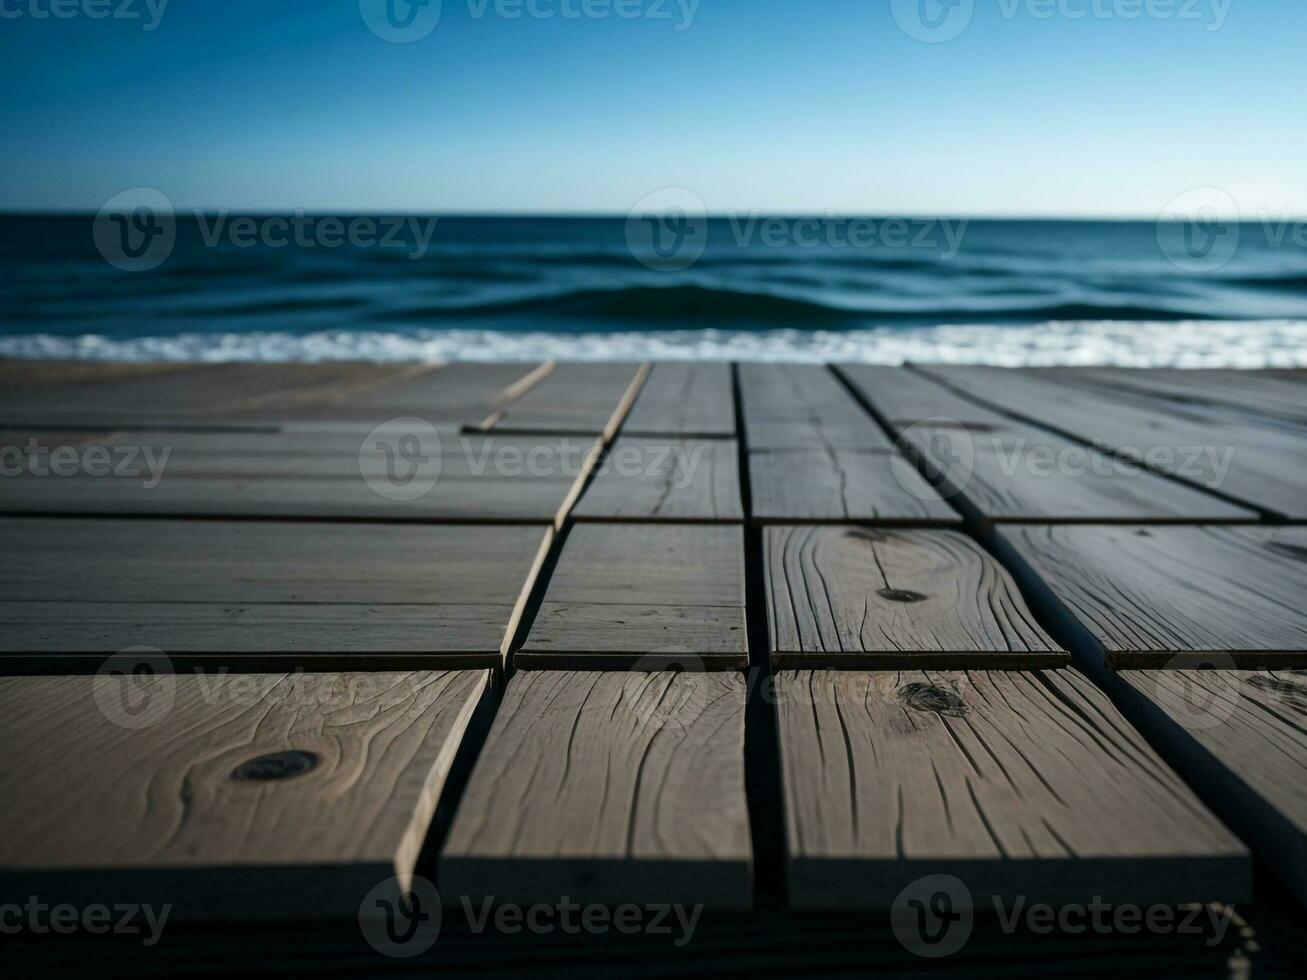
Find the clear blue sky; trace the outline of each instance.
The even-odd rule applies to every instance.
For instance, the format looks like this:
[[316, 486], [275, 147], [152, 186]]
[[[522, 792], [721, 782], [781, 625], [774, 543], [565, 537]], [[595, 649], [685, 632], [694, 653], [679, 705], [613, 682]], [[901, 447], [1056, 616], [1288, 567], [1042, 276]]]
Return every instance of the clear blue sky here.
[[[890, 0], [697, 0], [636, 0], [530, 0], [551, 19], [499, 17], [494, 0], [444, 0], [436, 28], [419, 42], [390, 44], [368, 29], [356, 0], [170, 0], [152, 32], [141, 29], [161, 0], [130, 0], [142, 21], [39, 18], [53, 0], [0, 0], [0, 208], [95, 208], [126, 187], [155, 186], [182, 208], [625, 213], [642, 196], [666, 186], [688, 186], [714, 211], [1154, 216], [1174, 194], [1212, 184], [1232, 194], [1243, 209], [1307, 212], [1307, 4], [1301, 0], [977, 0], [969, 27], [946, 43], [925, 44], [899, 29]], [[589, 2], [606, 18], [564, 17]], [[954, 12], [927, 0], [927, 15], [960, 16]], [[1164, 16], [1127, 16], [1153, 2]], [[82, 9], [98, 0], [54, 0]]]

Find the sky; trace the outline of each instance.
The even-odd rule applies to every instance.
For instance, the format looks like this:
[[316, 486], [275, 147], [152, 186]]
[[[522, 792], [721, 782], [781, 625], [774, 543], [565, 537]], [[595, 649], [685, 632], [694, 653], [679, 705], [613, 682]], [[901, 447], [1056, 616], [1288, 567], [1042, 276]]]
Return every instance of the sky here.
[[1241, 216], [1307, 212], [1307, 83], [1303, 78], [1307, 7], [1303, 0], [429, 0], [424, 7], [392, 0], [0, 0], [0, 209], [93, 210], [126, 188], [155, 187], [179, 208], [340, 212], [624, 213], [663, 187], [689, 188], [711, 212], [1152, 218], [1192, 188], [1216, 188]]

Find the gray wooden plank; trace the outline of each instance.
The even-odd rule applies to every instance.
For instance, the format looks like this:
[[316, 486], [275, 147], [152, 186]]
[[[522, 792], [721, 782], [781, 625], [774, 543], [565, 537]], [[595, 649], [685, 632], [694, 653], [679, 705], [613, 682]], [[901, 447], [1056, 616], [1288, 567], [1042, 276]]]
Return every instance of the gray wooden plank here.
[[1253, 424], [1286, 423], [1307, 426], [1307, 395], [1299, 384], [1260, 370], [1097, 367], [1061, 369], [1055, 373], [1073, 381], [1096, 383], [1151, 398], [1162, 398], [1181, 407], [1192, 404], [1205, 405], [1246, 414]]
[[958, 524], [962, 519], [921, 476], [908, 460], [895, 451], [816, 450], [810, 451], [750, 451], [749, 460], [753, 520], [758, 523], [829, 522], [840, 523], [861, 522], [885, 524]]
[[782, 672], [777, 686], [788, 852], [787, 880], [791, 907], [808, 910], [890, 909], [904, 888], [930, 875], [951, 876], [953, 909], [1024, 899], [1026, 903], [1174, 904], [1198, 901], [1243, 901], [1251, 896], [1249, 855], [1092, 684], [1070, 670], [1043, 672]]
[[459, 742], [492, 683], [490, 671], [255, 676], [157, 674], [145, 681], [128, 671], [125, 676], [0, 678], [0, 794], [7, 802], [0, 820], [0, 902], [23, 901], [35, 893], [45, 902], [74, 904], [140, 902], [170, 907], [172, 920], [335, 920], [356, 923], [367, 895], [394, 902], [406, 891]]
[[739, 522], [744, 518], [740, 491], [738, 447], [734, 439], [696, 440], [636, 437], [622, 435], [606, 455], [572, 515], [578, 521]]
[[484, 422], [484, 429], [498, 431], [601, 434], [610, 439], [638, 395], [649, 369], [648, 365], [614, 362], [561, 363], [517, 398], [505, 404]]
[[731, 438], [736, 435], [735, 414], [731, 368], [728, 363], [700, 362], [695, 363], [661, 362], [653, 365], [648, 378], [623, 426], [623, 433], [629, 435], [677, 436], [682, 438], [711, 437]]
[[1131, 701], [1141, 712], [1139, 723], [1155, 743], [1168, 749], [1181, 774], [1210, 801], [1217, 812], [1299, 899], [1307, 905], [1307, 670], [1251, 671], [1220, 670], [1186, 671], [1130, 671], [1120, 672], [1120, 684], [1132, 695]]
[[438, 884], [447, 903], [469, 898], [476, 908], [487, 898], [510, 904], [558, 903], [563, 895], [580, 904], [673, 903], [743, 911], [751, 906], [751, 852], [744, 782], [745, 682], [739, 673], [524, 672], [513, 677], [473, 772], [438, 863]]
[[892, 448], [888, 437], [827, 368], [817, 365], [770, 364], [742, 364], [739, 369], [742, 412], [750, 450], [861, 451]]
[[1129, 459], [1144, 461], [1152, 468], [1285, 517], [1307, 519], [1307, 443], [1301, 426], [1253, 423], [1249, 415], [1191, 402], [1184, 405], [1117, 386], [1098, 384], [1083, 376], [977, 367], [931, 367], [928, 373], [995, 405], [1090, 443], [1107, 447]]
[[1252, 668], [1307, 666], [1307, 619], [1302, 598], [1307, 594], [1307, 527], [1184, 527], [1019, 525], [1005, 528], [996, 537], [1001, 550], [1028, 570], [1023, 578], [1082, 627], [1089, 642], [1115, 668], [1181, 666], [1204, 663], [1209, 652], [1230, 656], [1232, 664]]
[[524, 609], [528, 587], [544, 557], [553, 532], [537, 527], [389, 526], [268, 522], [92, 520], [70, 519], [0, 520], [0, 660], [46, 654], [53, 667], [61, 654], [104, 654], [146, 643], [170, 653], [207, 654], [219, 661], [227, 654], [304, 655], [309, 664], [314, 654], [345, 653], [412, 654], [412, 663], [431, 666], [497, 664]]
[[744, 608], [743, 529], [722, 525], [577, 524], [568, 534], [532, 627], [515, 659], [518, 666], [545, 669], [620, 669], [636, 665], [650, 670], [676, 664], [687, 669], [736, 670], [748, 665]]
[[1257, 520], [1256, 512], [1150, 472], [1133, 463], [1109, 456], [1050, 432], [1016, 422], [1002, 430], [980, 431], [956, 427], [940, 428], [927, 421], [903, 430], [901, 444], [914, 450], [931, 481], [949, 501], [971, 508], [979, 517], [992, 522], [1034, 521], [1079, 522], [1189, 522], [1202, 521], [1251, 522]]
[[849, 527], [772, 527], [765, 531], [766, 586], [772, 666], [778, 668], [1031, 668], [1064, 666], [1070, 659], [1037, 624], [1004, 568], [964, 535], [949, 531], [903, 531]]
[[891, 424], [901, 428], [932, 419], [939, 425], [947, 421], [962, 424], [973, 431], [1004, 430], [1012, 420], [999, 413], [956, 395], [910, 368], [860, 364], [840, 364], [836, 370]]
[[[43, 432], [12, 430], [0, 433], [0, 448], [7, 478], [0, 481], [0, 511], [11, 513], [103, 515], [141, 515], [555, 523], [581, 486], [600, 449], [599, 440], [581, 436], [531, 436], [460, 434], [456, 428], [401, 422], [385, 427], [379, 435], [353, 429], [321, 428], [263, 433]], [[69, 475], [52, 474], [50, 462], [66, 455]]]

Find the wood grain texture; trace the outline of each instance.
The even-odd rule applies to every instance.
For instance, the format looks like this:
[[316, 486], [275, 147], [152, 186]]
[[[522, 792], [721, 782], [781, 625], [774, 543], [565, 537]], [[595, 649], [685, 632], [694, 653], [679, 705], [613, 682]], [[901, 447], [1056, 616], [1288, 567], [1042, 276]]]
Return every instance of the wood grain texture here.
[[1068, 663], [1068, 655], [1038, 626], [1006, 571], [967, 537], [951, 531], [899, 531], [844, 527], [773, 527], [765, 531], [766, 588], [773, 668], [874, 668], [923, 667], [956, 668], [1057, 667]]
[[693, 440], [621, 436], [605, 457], [596, 475], [572, 514], [578, 521], [738, 522], [743, 520], [737, 443], [733, 439]]
[[1302, 599], [1307, 593], [1307, 527], [1055, 527], [1027, 525], [1004, 528], [999, 535], [1001, 546], [1021, 563], [1086, 631], [1113, 668], [1177, 666], [1204, 662], [1206, 652], [1228, 654], [1239, 667], [1307, 667], [1307, 620]]
[[900, 428], [928, 420], [959, 422], [974, 431], [1003, 431], [1013, 421], [1006, 416], [955, 394], [939, 384], [909, 368], [860, 364], [840, 364], [837, 370], [885, 420]]
[[744, 609], [743, 529], [722, 525], [579, 524], [570, 531], [527, 639], [515, 658], [518, 666], [545, 669], [593, 668], [620, 669], [636, 665], [649, 670], [677, 664], [688, 669], [739, 670], [748, 664]]
[[895, 451], [810, 450], [806, 451], [752, 451], [749, 458], [753, 521], [760, 523], [810, 522], [949, 525], [961, 523], [959, 515], [921, 477], [914, 466]]
[[913, 672], [782, 672], [777, 681], [788, 850], [788, 885], [791, 907], [805, 909], [889, 908], [904, 887], [928, 874], [947, 874], [959, 878], [977, 904], [988, 909], [991, 896], [1030, 903], [1178, 903], [1209, 900], [1244, 901], [1251, 893], [1251, 866], [1243, 847], [1163, 763], [1097, 688], [1073, 672]]
[[1143, 727], [1157, 745], [1167, 748], [1184, 778], [1208, 799], [1219, 814], [1306, 906], [1307, 902], [1307, 671], [1166, 670], [1121, 672], [1119, 679], [1142, 711]]
[[496, 664], [524, 608], [527, 586], [539, 567], [553, 532], [535, 527], [428, 527], [123, 520], [25, 519], [0, 521], [0, 654], [108, 653], [145, 643], [172, 653], [242, 654], [411, 653], [418, 664]]
[[493, 418], [489, 427], [492, 431], [602, 434], [609, 439], [639, 393], [639, 384], [648, 366], [630, 363], [597, 362], [593, 363], [561, 363], [518, 398], [503, 405]]
[[741, 910], [751, 907], [751, 852], [744, 784], [745, 679], [738, 673], [523, 672], [511, 679], [487, 742], [477, 762], [439, 860], [438, 883], [446, 901], [465, 895], [478, 905], [487, 895], [504, 904], [558, 903], [564, 895], [578, 903], [678, 903]]
[[[0, 480], [0, 512], [17, 514], [139, 515], [429, 521], [481, 523], [556, 523], [600, 450], [599, 440], [581, 436], [466, 435], [449, 426], [417, 430], [404, 425], [373, 438], [367, 429], [330, 427], [268, 432], [0, 432], [0, 447], [14, 447], [5, 467], [18, 473]], [[419, 463], [402, 454], [389, 461], [379, 446], [392, 447], [418, 431]], [[399, 479], [413, 473], [430, 484], [419, 496], [409, 497]], [[48, 475], [54, 453], [71, 454], [71, 475]], [[99, 452], [93, 469], [83, 463]]]
[[971, 506], [982, 519], [990, 521], [1131, 522], [1255, 521], [1258, 514], [1191, 487], [1168, 479], [1037, 428], [1014, 423], [1001, 431], [978, 431], [921, 424], [903, 430], [903, 443], [915, 451], [930, 477], [951, 501]]
[[[38, 894], [46, 901], [171, 904], [174, 920], [223, 919], [341, 920], [354, 923], [367, 891], [397, 877], [407, 885], [463, 733], [492, 682], [489, 671], [262, 676], [158, 674], [146, 682], [135, 676], [0, 678], [0, 795], [8, 802], [0, 819], [0, 903]], [[277, 753], [293, 753], [308, 768], [288, 779], [233, 778], [243, 763]]]
[[653, 365], [651, 372], [622, 429], [625, 435], [677, 436], [683, 438], [706, 437], [733, 438], [736, 434], [731, 368], [729, 364], [707, 362], [691, 363], [661, 362]]
[[1302, 426], [1276, 422], [1193, 401], [1184, 404], [1117, 385], [1098, 382], [1087, 376], [978, 367], [932, 367], [928, 373], [989, 402], [1089, 443], [1109, 447], [1127, 458], [1146, 461], [1152, 467], [1284, 517], [1307, 519], [1307, 439]]
[[815, 365], [769, 364], [742, 364], [739, 369], [740, 388], [743, 416], [750, 450], [793, 450], [816, 451], [891, 449], [889, 438], [827, 368]]

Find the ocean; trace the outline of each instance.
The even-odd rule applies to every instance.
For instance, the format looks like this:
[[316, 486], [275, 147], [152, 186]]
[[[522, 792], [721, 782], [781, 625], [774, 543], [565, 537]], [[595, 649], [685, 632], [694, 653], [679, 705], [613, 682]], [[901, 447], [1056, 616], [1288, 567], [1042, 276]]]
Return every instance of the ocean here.
[[706, 220], [674, 214], [658, 219], [180, 214], [122, 216], [0, 216], [0, 356], [131, 360], [528, 359], [721, 359], [976, 362], [996, 364], [1093, 364], [1264, 367], [1307, 366], [1307, 237], [1302, 226], [1268, 220], [1241, 224], [739, 216]]

